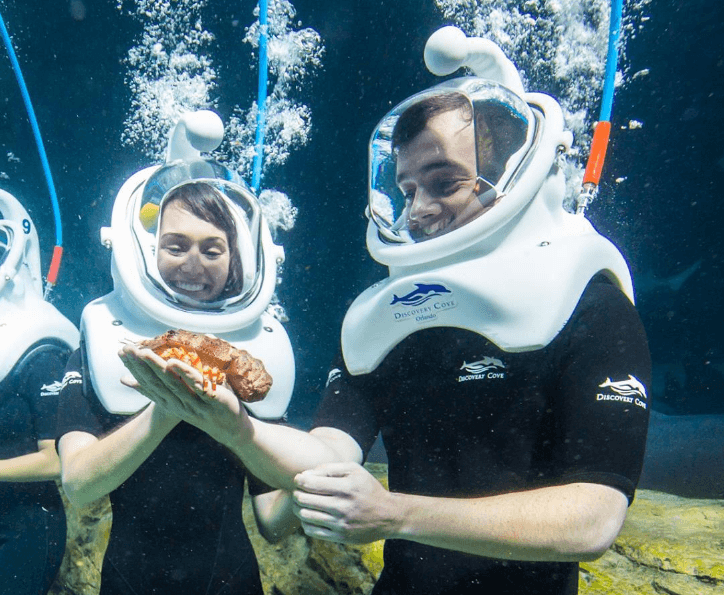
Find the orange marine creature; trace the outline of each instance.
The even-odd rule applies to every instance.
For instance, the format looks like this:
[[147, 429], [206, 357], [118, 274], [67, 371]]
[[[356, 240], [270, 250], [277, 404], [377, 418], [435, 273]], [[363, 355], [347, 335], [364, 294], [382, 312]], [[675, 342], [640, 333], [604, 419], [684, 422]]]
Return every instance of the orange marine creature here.
[[216, 390], [217, 385], [224, 385], [231, 389], [240, 401], [249, 403], [262, 400], [268, 393], [272, 385], [272, 378], [267, 372], [262, 362], [250, 355], [247, 351], [238, 349], [223, 339], [179, 329], [168, 331], [154, 338], [138, 342], [140, 347], [148, 348], [165, 360], [176, 359], [187, 363], [201, 372], [204, 378], [204, 390], [210, 385], [212, 390]]

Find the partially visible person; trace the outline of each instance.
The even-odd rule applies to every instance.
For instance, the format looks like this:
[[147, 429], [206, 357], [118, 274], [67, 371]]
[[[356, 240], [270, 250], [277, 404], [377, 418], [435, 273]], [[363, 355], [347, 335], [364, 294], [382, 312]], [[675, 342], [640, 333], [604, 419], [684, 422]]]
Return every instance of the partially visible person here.
[[58, 395], [66, 361], [70, 353], [78, 344], [78, 331], [57, 309], [43, 299], [43, 292], [37, 232], [27, 212], [12, 195], [0, 189], [0, 511], [0, 595], [42, 595], [47, 593], [59, 569], [65, 549], [66, 527], [64, 510], [55, 481], [60, 479], [60, 467], [54, 443]]
[[[559, 104], [551, 97], [525, 92], [515, 68], [494, 45], [478, 43], [470, 64], [479, 68], [478, 76], [451, 80], [402, 102], [381, 121], [372, 136], [368, 244], [372, 257], [390, 268], [390, 276], [369, 288], [351, 305], [342, 326], [341, 354], [329, 374], [323, 401], [310, 435], [267, 424], [246, 415], [222, 387], [211, 392], [194, 370], [182, 363], [161, 365], [149, 351], [129, 350], [138, 382], [173, 383], [181, 377], [192, 391], [161, 390], [153, 398], [228, 446], [252, 472], [269, 484], [287, 490], [276, 494], [276, 509], [291, 507], [308, 536], [353, 544], [385, 539], [384, 568], [373, 594], [573, 594], [578, 592], [578, 561], [597, 559], [612, 544], [622, 526], [641, 472], [649, 411], [650, 359], [644, 331], [633, 304], [630, 274], [622, 255], [581, 216], [564, 209], [565, 181], [559, 157], [571, 144]], [[361, 466], [380, 434], [389, 460], [389, 492]], [[470, 54], [467, 48], [450, 48], [447, 61]], [[456, 45], [462, 32], [446, 39]]]
[[[255, 506], [269, 497], [270, 489], [250, 476], [229, 449], [151, 400], [157, 388], [146, 384], [138, 391], [120, 382], [127, 374], [118, 352], [123, 345], [181, 327], [196, 332], [210, 332], [261, 359], [274, 378], [274, 386], [256, 413], [266, 418], [282, 417], [293, 386], [294, 364], [289, 341], [281, 324], [265, 312], [276, 284], [276, 265], [284, 255], [273, 243], [253, 193], [231, 172], [214, 161], [190, 158], [136, 174], [146, 177], [140, 191], [134, 178], [116, 198], [121, 213], [132, 212], [131, 218], [114, 218], [112, 227], [115, 291], [89, 304], [83, 312], [82, 347], [70, 357], [61, 397], [58, 432], [63, 486], [72, 503], [85, 504], [109, 493], [113, 512], [113, 523], [101, 575], [101, 594], [154, 593], [225, 593], [262, 594], [258, 565], [241, 516], [244, 483], [247, 479]], [[268, 518], [259, 506], [259, 521], [262, 525]]]

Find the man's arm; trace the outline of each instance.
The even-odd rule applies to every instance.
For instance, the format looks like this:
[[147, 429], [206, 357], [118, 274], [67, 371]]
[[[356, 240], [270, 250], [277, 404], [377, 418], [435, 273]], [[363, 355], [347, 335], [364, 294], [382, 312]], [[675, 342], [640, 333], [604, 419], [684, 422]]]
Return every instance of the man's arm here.
[[295, 511], [306, 533], [312, 537], [347, 543], [365, 543], [381, 539], [404, 539], [433, 546], [492, 558], [533, 561], [579, 561], [596, 559], [608, 549], [623, 525], [628, 503], [626, 496], [614, 488], [599, 484], [577, 483], [481, 498], [459, 499], [428, 497], [389, 492], [361, 466], [353, 464], [324, 465], [296, 477], [297, 488], [293, 494]]
[[[262, 535], [271, 542], [278, 541], [296, 527], [299, 519], [306, 534], [312, 537], [344, 543], [367, 543], [381, 539], [404, 539], [432, 546], [493, 558], [530, 561], [583, 561], [596, 559], [609, 548], [623, 525], [628, 504], [626, 496], [617, 489], [599, 484], [575, 483], [489, 497], [464, 499], [438, 498], [389, 492], [366, 470], [358, 464], [354, 462], [323, 465], [300, 473], [296, 478], [292, 503], [287, 492], [282, 490], [264, 495], [263, 508], [257, 503], [255, 510]], [[351, 453], [360, 448], [350, 436], [333, 428], [317, 428], [310, 434], [324, 442], [332, 442], [334, 451]]]

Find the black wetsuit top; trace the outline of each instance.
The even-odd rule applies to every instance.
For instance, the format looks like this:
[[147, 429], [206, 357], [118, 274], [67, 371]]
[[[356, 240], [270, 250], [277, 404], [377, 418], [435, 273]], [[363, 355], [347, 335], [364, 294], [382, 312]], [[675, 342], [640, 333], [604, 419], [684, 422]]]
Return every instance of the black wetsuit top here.
[[[366, 454], [381, 431], [389, 462], [390, 491], [438, 497], [479, 497], [577, 482], [600, 483], [618, 488], [632, 501], [642, 465], [650, 404], [644, 387], [650, 386], [651, 367], [646, 338], [638, 314], [625, 296], [608, 283], [590, 284], [565, 327], [546, 348], [526, 353], [506, 353], [477, 333], [453, 328], [430, 328], [415, 333], [398, 344], [373, 373], [352, 377], [340, 360], [333, 370], [314, 426], [332, 426], [351, 434]], [[400, 540], [388, 540], [385, 545], [384, 568], [374, 594], [456, 594], [480, 593], [542, 595], [577, 593], [578, 564], [505, 561], [475, 556]]]
[[[103, 564], [101, 594], [142, 595], [180, 593], [192, 595], [263, 595], [257, 562], [242, 519], [242, 505], [245, 470], [233, 454], [196, 427], [181, 421], [128, 479], [110, 494], [113, 516], [110, 538]], [[73, 431], [87, 432], [98, 437], [110, 433], [130, 417], [108, 413], [97, 398], [82, 368], [80, 352], [75, 352], [69, 361], [59, 406], [58, 436]], [[250, 481], [252, 494], [264, 490], [254, 484]]]
[[[59, 568], [65, 548], [66, 525], [64, 512], [58, 489], [53, 481], [39, 482], [0, 482], [0, 595], [36, 595], [47, 592]], [[10, 459], [38, 451], [38, 440], [54, 440], [59, 388], [70, 349], [49, 341], [31, 346], [0, 384], [0, 459]]]

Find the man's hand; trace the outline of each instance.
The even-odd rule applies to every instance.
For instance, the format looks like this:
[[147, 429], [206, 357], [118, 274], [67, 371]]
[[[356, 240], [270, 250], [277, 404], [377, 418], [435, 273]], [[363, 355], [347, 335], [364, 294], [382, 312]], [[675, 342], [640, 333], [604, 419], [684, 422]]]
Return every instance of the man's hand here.
[[400, 521], [396, 516], [400, 510], [395, 504], [395, 495], [386, 490], [367, 470], [355, 463], [330, 463], [302, 472], [295, 477], [295, 489], [293, 493], [294, 512], [299, 519], [306, 534], [319, 539], [352, 544], [368, 543], [393, 536], [399, 527]]
[[165, 361], [149, 349], [141, 349], [132, 345], [127, 345], [118, 353], [124, 364], [134, 377], [121, 379], [123, 383], [139, 392], [161, 407], [167, 412], [199, 428], [221, 443], [229, 446], [249, 438], [252, 428], [246, 410], [232, 391], [219, 384], [214, 390], [209, 382], [204, 383], [204, 379], [200, 371], [185, 363], [174, 359]]

